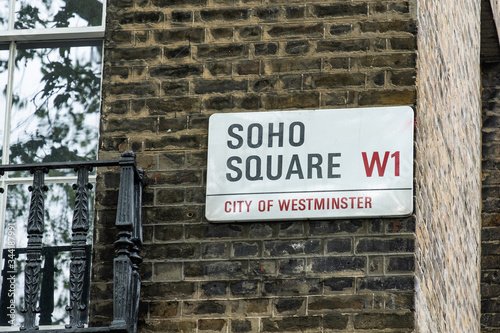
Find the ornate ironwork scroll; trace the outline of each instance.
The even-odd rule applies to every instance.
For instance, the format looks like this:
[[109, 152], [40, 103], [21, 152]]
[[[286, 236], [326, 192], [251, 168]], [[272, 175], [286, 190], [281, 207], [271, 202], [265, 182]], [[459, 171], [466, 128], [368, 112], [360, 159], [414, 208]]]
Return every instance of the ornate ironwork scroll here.
[[73, 185], [73, 189], [76, 191], [74, 212], [72, 224], [72, 256], [70, 266], [70, 305], [65, 308], [70, 313], [70, 323], [66, 325], [66, 328], [79, 328], [84, 327], [85, 317], [84, 317], [87, 306], [87, 295], [83, 294], [86, 269], [86, 243], [89, 226], [89, 196], [88, 192], [92, 187], [88, 180], [91, 167], [74, 168], [78, 173], [77, 183]]
[[48, 170], [44, 168], [38, 168], [31, 171], [34, 174], [33, 185], [28, 188], [32, 192], [31, 196], [30, 207], [27, 230], [28, 235], [27, 258], [27, 262], [25, 266], [25, 283], [24, 308], [20, 311], [25, 313], [25, 320], [24, 325], [19, 329], [24, 330], [38, 329], [35, 324], [36, 314], [41, 311], [37, 305], [39, 294], [39, 286], [41, 267], [42, 240], [44, 227], [44, 198], [43, 193], [47, 188], [44, 183], [44, 177]]

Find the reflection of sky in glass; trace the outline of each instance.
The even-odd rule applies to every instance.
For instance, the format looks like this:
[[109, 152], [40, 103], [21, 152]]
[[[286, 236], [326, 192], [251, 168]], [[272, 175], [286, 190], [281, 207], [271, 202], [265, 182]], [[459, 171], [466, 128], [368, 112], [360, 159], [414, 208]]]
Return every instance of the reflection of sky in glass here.
[[[14, 101], [12, 106], [10, 163], [24, 163], [89, 159], [96, 159], [99, 112], [99, 85], [101, 55], [99, 48], [86, 46], [67, 49], [30, 49], [18, 51], [24, 56], [17, 61], [17, 65], [14, 74]], [[94, 81], [88, 78], [95, 74]], [[23, 156], [23, 152], [29, 152], [28, 156]], [[68, 56], [61, 57], [61, 51]], [[46, 82], [41, 81], [45, 76]], [[65, 102], [58, 104], [66, 98]], [[69, 92], [67, 86], [71, 87]], [[85, 81], [87, 85], [81, 83]]]
[[3, 140], [4, 136], [4, 125], [5, 120], [6, 100], [6, 88], [8, 77], [7, 66], [8, 54], [8, 50], [0, 50], [0, 125], [0, 165], [2, 162]]
[[7, 0], [0, 0], [0, 30], [6, 30], [8, 26], [8, 9], [9, 1]]
[[[32, 28], [38, 29], [60, 27], [76, 27], [97, 26], [101, 25], [102, 11], [102, 0], [79, 0], [68, 2], [61, 0], [17, 0], [16, 3], [17, 22], [21, 22], [21, 29]], [[36, 17], [33, 12], [37, 12], [38, 18], [34, 19]]]

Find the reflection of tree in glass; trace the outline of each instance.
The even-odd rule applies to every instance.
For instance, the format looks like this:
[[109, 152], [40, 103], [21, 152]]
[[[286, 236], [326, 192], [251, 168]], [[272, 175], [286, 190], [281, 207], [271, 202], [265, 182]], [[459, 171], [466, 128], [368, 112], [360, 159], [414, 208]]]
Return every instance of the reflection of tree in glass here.
[[16, 29], [45, 28], [79, 26], [101, 26], [103, 9], [102, 1], [94, 0], [26, 0], [21, 2], [20, 8], [17, 12], [17, 16], [15, 26]]
[[[58, 49], [20, 49], [16, 57], [16, 67], [20, 73], [23, 67], [27, 68], [28, 64], [39, 63], [41, 67], [39, 77], [42, 84], [41, 89], [32, 96], [23, 98], [16, 92], [13, 97], [13, 108], [25, 119], [23, 124], [16, 124], [16, 126], [30, 124], [30, 131], [24, 130], [20, 138], [15, 137], [10, 147], [11, 151], [11, 161], [17, 163], [29, 163], [37, 161], [62, 161], [88, 159], [95, 158], [95, 148], [97, 141], [97, 124], [89, 124], [89, 118], [98, 114], [100, 102], [100, 63], [96, 63], [92, 58], [100, 60], [101, 48], [96, 49], [87, 47], [62, 47]], [[78, 59], [79, 55], [87, 59]]]
[[[15, 60], [16, 74], [28, 70], [29, 62], [39, 64], [40, 73], [29, 72], [25, 77], [29, 80], [39, 80], [41, 84], [39, 89], [28, 96], [23, 96], [21, 92], [14, 91], [11, 108], [18, 114], [22, 115], [24, 128], [19, 135], [13, 134], [10, 146], [10, 163], [24, 163], [87, 160], [96, 158], [97, 138], [98, 131], [97, 124], [100, 105], [100, 76], [102, 56], [102, 46], [95, 43], [91, 44], [67, 42], [59, 44], [52, 42], [48, 44], [41, 43], [31, 44], [18, 44]], [[96, 26], [101, 24], [102, 10], [102, 3], [96, 0], [30, 0], [21, 2], [15, 25], [15, 29], [33, 29], [75, 26]], [[74, 192], [70, 184], [52, 184], [46, 196], [44, 247], [71, 243], [71, 220], [73, 212]], [[66, 321], [64, 307], [69, 304], [68, 259], [70, 255], [59, 253], [56, 259], [55, 281], [57, 292], [55, 298], [54, 324], [61, 324]], [[29, 193], [24, 185], [8, 186], [7, 221], [17, 221], [18, 230], [22, 230], [25, 236], [29, 197]], [[7, 61], [0, 61], [0, 71], [7, 71]], [[22, 301], [23, 284], [18, 290], [18, 302]], [[25, 176], [25, 174], [10, 174], [9, 177]], [[51, 172], [51, 176], [67, 173]], [[25, 241], [17, 246], [26, 247]], [[18, 282], [24, 280], [19, 276]], [[20, 275], [25, 274], [19, 269]]]

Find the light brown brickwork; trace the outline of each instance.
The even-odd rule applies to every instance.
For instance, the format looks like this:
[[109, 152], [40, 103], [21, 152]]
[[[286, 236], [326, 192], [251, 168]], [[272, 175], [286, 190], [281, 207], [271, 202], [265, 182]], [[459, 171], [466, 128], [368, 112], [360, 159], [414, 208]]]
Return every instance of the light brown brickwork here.
[[418, 0], [418, 55], [416, 151], [416, 235], [417, 239], [416, 254], [416, 327], [418, 332], [478, 332], [480, 312], [479, 303], [479, 239], [481, 196], [480, 166], [481, 162], [480, 119], [480, 74], [479, 53], [480, 1], [438, 1]]

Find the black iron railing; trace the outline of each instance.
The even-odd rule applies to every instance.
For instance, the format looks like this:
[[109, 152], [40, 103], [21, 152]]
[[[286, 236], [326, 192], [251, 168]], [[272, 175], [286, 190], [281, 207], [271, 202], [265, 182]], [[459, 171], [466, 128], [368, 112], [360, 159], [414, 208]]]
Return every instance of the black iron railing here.
[[[54, 270], [53, 261], [54, 251], [71, 250], [69, 281], [69, 303], [66, 308], [69, 313], [69, 320], [65, 332], [102, 332], [107, 331], [136, 332], [140, 285], [138, 267], [142, 260], [139, 251], [142, 245], [142, 226], [141, 207], [143, 171], [136, 167], [134, 152], [126, 151], [118, 160], [106, 160], [79, 162], [63, 162], [0, 166], [0, 177], [7, 172], [29, 170], [33, 175], [33, 184], [29, 189], [31, 193], [27, 231], [28, 244], [26, 248], [4, 253], [4, 259], [26, 252], [26, 262], [22, 268], [24, 272], [24, 304], [23, 309], [24, 323], [20, 329], [29, 331], [39, 329], [35, 319], [40, 313], [39, 326], [48, 323], [53, 306], [47, 293], [54, 290], [53, 279]], [[119, 191], [116, 217], [117, 239], [115, 243], [116, 257], [113, 264], [114, 270], [113, 321], [109, 327], [93, 328], [85, 328], [88, 309], [88, 290], [90, 262], [90, 245], [86, 243], [89, 230], [89, 191], [92, 187], [89, 181], [89, 172], [96, 167], [108, 167], [119, 166], [121, 170]], [[60, 170], [63, 169], [74, 169], [77, 174], [77, 183], [73, 185], [75, 193], [71, 246], [50, 249], [42, 246], [44, 227], [44, 192], [48, 190], [44, 180], [49, 170]], [[10, 302], [9, 296], [3, 298], [4, 288], [8, 288], [9, 268], [5, 259], [0, 316], [0, 321], [5, 302]], [[42, 256], [46, 261], [42, 270]], [[0, 187], [0, 193], [5, 192]]]

